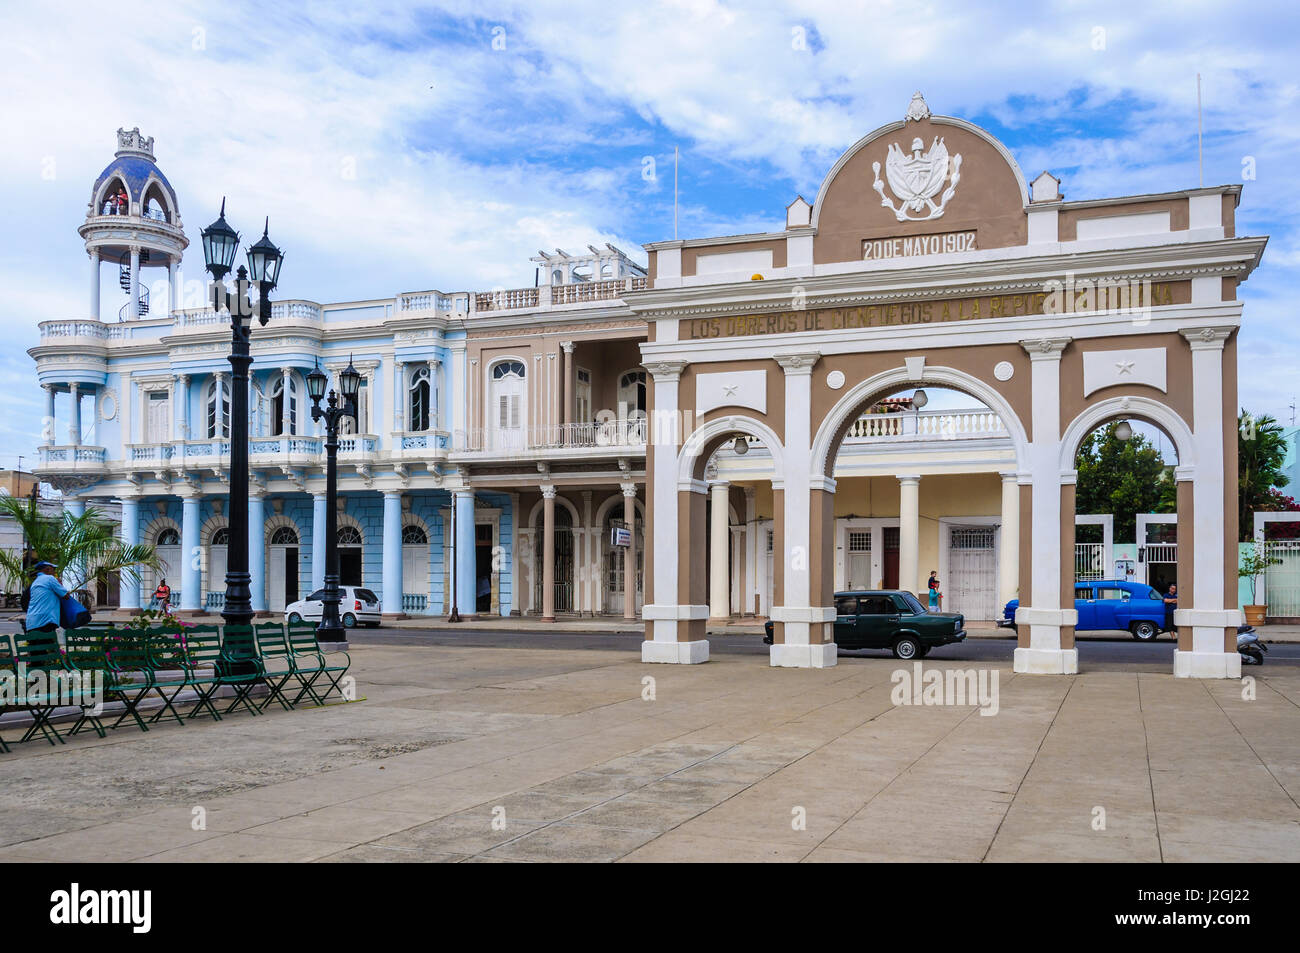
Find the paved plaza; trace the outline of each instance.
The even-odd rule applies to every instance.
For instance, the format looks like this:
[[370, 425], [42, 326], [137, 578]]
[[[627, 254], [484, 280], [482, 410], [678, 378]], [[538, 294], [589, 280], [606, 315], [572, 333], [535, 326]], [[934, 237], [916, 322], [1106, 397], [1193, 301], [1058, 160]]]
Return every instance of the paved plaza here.
[[705, 666], [644, 666], [635, 636], [625, 648], [598, 650], [363, 644], [352, 647], [359, 702], [138, 731], [122, 728], [102, 740], [84, 735], [59, 748], [29, 742], [0, 757], [0, 861], [1060, 861], [1300, 861], [1300, 666], [1290, 663], [1254, 670], [1256, 699], [1244, 700], [1241, 682], [1172, 678], [1167, 662], [1092, 665], [1079, 676], [1014, 675], [1008, 663], [971, 662], [942, 649], [924, 663], [925, 670], [980, 668], [997, 675], [997, 714], [985, 717], [977, 705], [894, 705], [892, 674], [912, 667], [883, 656], [847, 657], [827, 670], [772, 669], [761, 656], [719, 653]]

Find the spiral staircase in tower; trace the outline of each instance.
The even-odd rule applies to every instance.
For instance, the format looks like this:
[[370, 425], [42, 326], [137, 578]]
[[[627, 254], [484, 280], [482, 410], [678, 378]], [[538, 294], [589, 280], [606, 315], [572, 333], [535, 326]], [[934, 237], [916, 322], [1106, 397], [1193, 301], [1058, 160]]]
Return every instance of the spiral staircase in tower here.
[[[132, 317], [130, 296], [132, 280], [130, 258], [129, 253], [123, 253], [119, 261], [119, 285], [128, 296], [128, 302], [119, 310], [119, 321], [126, 321]], [[139, 287], [138, 311], [136, 315], [143, 317], [149, 313], [149, 291], [142, 283]], [[139, 259], [139, 266], [145, 265], [149, 259], [149, 253], [147, 249], [141, 249]]]

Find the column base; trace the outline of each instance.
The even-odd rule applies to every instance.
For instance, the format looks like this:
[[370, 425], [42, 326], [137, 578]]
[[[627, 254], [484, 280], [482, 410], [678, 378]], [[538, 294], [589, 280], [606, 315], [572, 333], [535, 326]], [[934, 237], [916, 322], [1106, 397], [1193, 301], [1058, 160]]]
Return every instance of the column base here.
[[1022, 674], [1047, 674], [1051, 675], [1070, 674], [1078, 674], [1078, 653], [1076, 649], [1022, 648], [1017, 647], [1013, 654], [1013, 671]]
[[837, 665], [837, 647], [835, 643], [809, 644], [799, 644], [779, 643], [770, 646], [770, 666], [775, 667], [825, 668]]
[[1181, 678], [1240, 678], [1242, 673], [1241, 657], [1238, 653], [1183, 651], [1175, 649], [1174, 656], [1174, 676]]
[[647, 640], [642, 642], [642, 662], [647, 663], [697, 664], [709, 661], [709, 642], [705, 640], [686, 642], [672, 642]]

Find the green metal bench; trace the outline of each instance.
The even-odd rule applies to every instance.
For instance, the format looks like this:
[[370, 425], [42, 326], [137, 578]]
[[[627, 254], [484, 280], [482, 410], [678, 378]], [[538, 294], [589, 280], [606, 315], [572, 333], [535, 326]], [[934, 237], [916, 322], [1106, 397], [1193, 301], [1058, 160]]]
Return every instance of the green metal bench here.
[[220, 628], [215, 625], [199, 625], [187, 629], [185, 633], [185, 678], [175, 683], [173, 698], [186, 688], [194, 689], [198, 698], [188, 714], [191, 719], [199, 716], [206, 710], [216, 722], [222, 719], [221, 714], [212, 703], [212, 698], [223, 683], [217, 672], [217, 668], [223, 656]]
[[155, 691], [155, 674], [150, 644], [153, 634], [148, 630], [132, 630], [128, 629], [101, 633], [109, 674], [109, 694], [124, 703], [125, 709], [111, 727], [116, 729], [126, 718], [131, 717], [142, 731], [149, 731], [148, 726], [138, 710], [140, 704]]
[[[333, 690], [346, 698], [339, 684], [350, 668], [350, 657], [347, 652], [331, 650], [327, 655], [318, 642], [315, 625], [304, 623], [287, 625], [288, 639], [302, 688], [293, 701], [295, 705], [307, 694], [317, 705], [321, 705]], [[329, 687], [322, 692], [316, 690], [315, 685], [322, 677], [329, 682]], [[331, 661], [338, 656], [343, 656], [343, 662]]]
[[293, 704], [287, 697], [284, 690], [286, 685], [295, 678], [302, 684], [302, 676], [297, 669], [293, 652], [287, 640], [283, 623], [262, 623], [255, 627], [257, 645], [269, 693], [258, 708], [263, 711], [272, 701], [276, 701], [286, 710], [292, 710]]
[[[112, 678], [104, 646], [104, 632], [87, 628], [64, 630], [64, 664], [86, 676], [98, 672], [103, 680], [106, 699]], [[105, 735], [103, 724], [96, 714], [83, 709], [81, 717], [68, 732], [69, 736], [77, 734], [88, 723], [102, 739]]]

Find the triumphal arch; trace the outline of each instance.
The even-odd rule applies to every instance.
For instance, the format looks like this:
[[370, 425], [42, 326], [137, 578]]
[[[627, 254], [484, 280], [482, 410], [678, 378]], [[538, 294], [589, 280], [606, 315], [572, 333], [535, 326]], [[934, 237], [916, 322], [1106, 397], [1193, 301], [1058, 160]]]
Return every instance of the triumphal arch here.
[[[1237, 236], [1234, 221], [1241, 186], [1230, 185], [1100, 199], [1068, 200], [1049, 171], [1028, 182], [1008, 150], [988, 132], [962, 119], [933, 115], [918, 92], [903, 118], [878, 128], [850, 147], [831, 168], [811, 205], [799, 197], [788, 208], [783, 231], [648, 244], [650, 287], [627, 301], [650, 325], [642, 360], [650, 373], [647, 531], [653, 550], [646, 562], [643, 661], [689, 663], [708, 660], [705, 547], [706, 465], [739, 436], [771, 455], [773, 666], [821, 667], [835, 665], [833, 579], [836, 459], [847, 432], [883, 397], [911, 387], [947, 388], [973, 397], [998, 415], [1014, 449], [1014, 464], [1004, 472], [1000, 532], [1010, 588], [1019, 599], [1016, 672], [1053, 674], [1076, 673], [1074, 582], [1075, 454], [1083, 438], [1109, 420], [1143, 421], [1163, 431], [1175, 449], [1180, 592], [1175, 675], [1201, 677], [1237, 676], [1237, 334], [1243, 316], [1237, 288], [1259, 263], [1266, 238]], [[924, 577], [904, 533], [899, 587], [918, 590]], [[900, 473], [900, 507], [915, 507], [915, 479]]]

